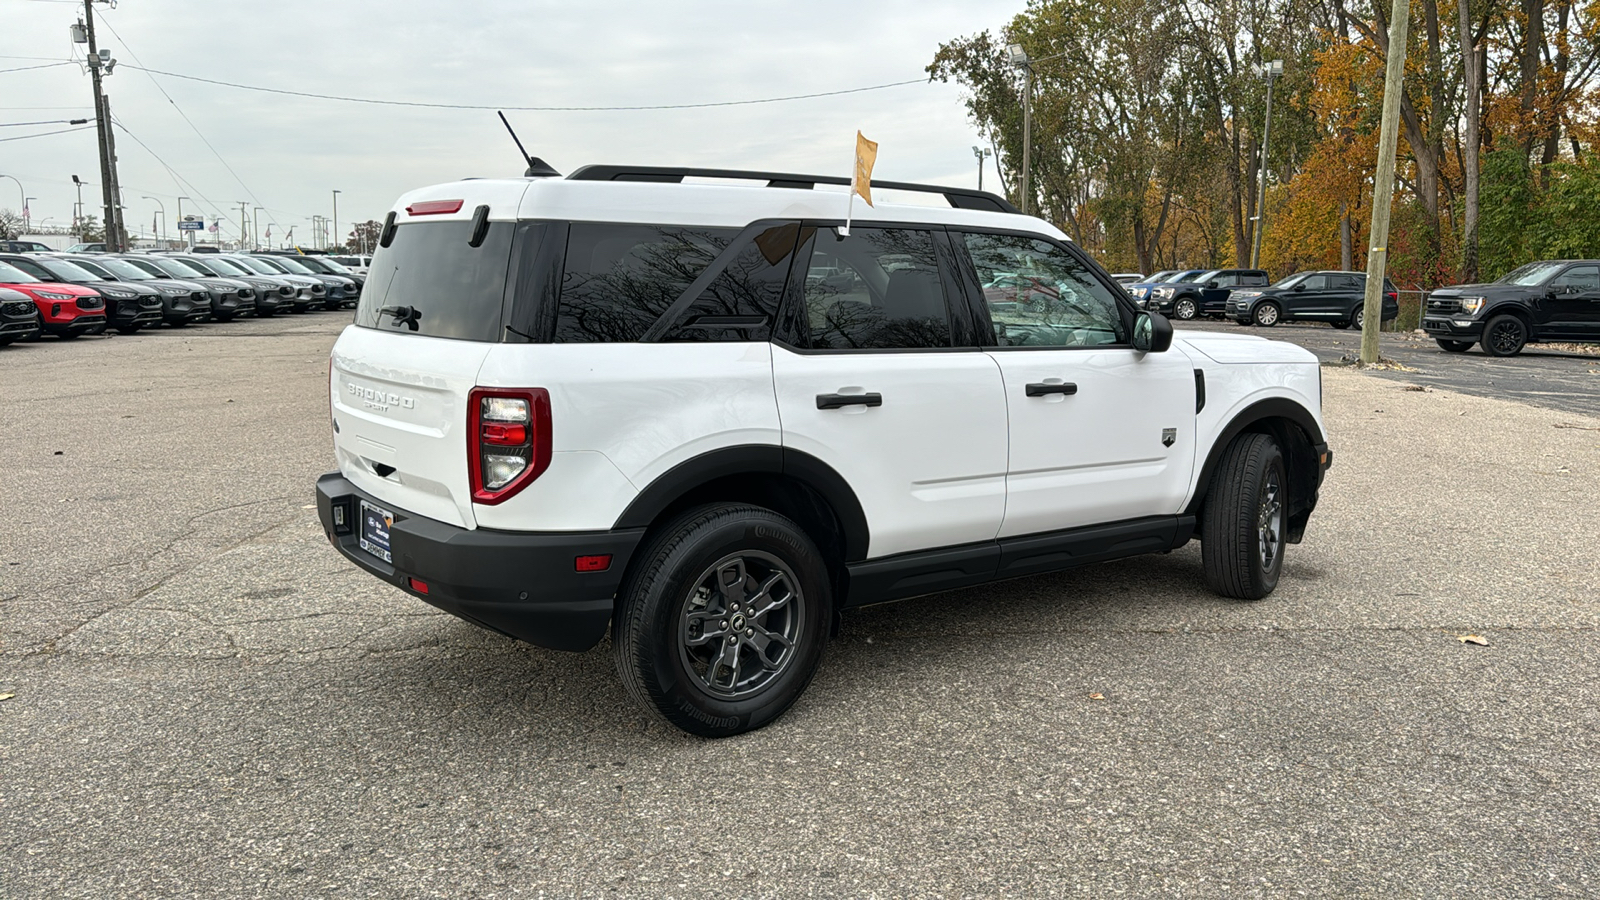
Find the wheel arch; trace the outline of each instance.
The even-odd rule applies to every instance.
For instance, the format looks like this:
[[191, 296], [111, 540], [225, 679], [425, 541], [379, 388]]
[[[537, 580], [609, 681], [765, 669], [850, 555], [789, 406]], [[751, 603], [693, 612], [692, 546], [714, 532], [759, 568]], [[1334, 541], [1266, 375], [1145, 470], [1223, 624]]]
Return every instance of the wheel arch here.
[[1203, 520], [1212, 479], [1229, 445], [1243, 433], [1263, 433], [1273, 436], [1283, 452], [1288, 473], [1290, 498], [1288, 542], [1298, 544], [1311, 512], [1316, 507], [1320, 473], [1320, 455], [1326, 448], [1325, 437], [1316, 419], [1308, 409], [1292, 399], [1278, 397], [1262, 399], [1243, 408], [1219, 432], [1208, 453], [1197, 479], [1194, 496], [1183, 513]]
[[745, 445], [715, 449], [680, 463], [650, 482], [620, 515], [614, 528], [646, 528], [681, 509], [707, 502], [748, 502], [761, 505], [794, 519], [826, 553], [841, 563], [865, 559], [870, 535], [863, 507], [846, 480], [826, 462], [803, 452], [773, 445]]

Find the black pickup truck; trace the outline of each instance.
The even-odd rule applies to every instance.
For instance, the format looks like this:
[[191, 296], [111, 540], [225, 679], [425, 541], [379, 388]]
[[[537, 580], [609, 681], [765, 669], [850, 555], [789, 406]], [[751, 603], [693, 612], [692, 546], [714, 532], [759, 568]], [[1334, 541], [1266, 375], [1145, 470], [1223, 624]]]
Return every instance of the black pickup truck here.
[[1491, 283], [1461, 285], [1437, 289], [1429, 295], [1422, 325], [1444, 351], [1464, 352], [1478, 342], [1486, 354], [1503, 357], [1517, 355], [1528, 342], [1600, 342], [1600, 260], [1549, 260], [1527, 263]]

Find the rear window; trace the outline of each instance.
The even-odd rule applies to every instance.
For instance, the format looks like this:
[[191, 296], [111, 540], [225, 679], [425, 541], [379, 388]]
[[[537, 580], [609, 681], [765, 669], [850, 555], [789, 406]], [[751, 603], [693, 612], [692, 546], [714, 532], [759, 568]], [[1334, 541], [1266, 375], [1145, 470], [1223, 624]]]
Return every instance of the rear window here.
[[[556, 343], [636, 342], [696, 280], [738, 234], [741, 229], [653, 225], [574, 223], [570, 228], [553, 338]], [[376, 257], [372, 268], [375, 273], [382, 260]], [[370, 280], [365, 294], [374, 292]]]
[[503, 307], [512, 240], [516, 225], [506, 222], [490, 222], [482, 246], [470, 247], [471, 221], [453, 221], [397, 225], [391, 246], [377, 250], [357, 309], [356, 324], [364, 327], [452, 339], [491, 342], [501, 341]]

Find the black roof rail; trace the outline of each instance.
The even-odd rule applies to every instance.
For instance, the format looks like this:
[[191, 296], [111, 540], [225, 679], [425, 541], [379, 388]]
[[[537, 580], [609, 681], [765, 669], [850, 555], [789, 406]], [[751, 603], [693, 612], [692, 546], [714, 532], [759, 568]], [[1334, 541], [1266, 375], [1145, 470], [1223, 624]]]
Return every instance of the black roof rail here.
[[[673, 167], [592, 165], [579, 168], [567, 176], [568, 180], [680, 183], [687, 177], [717, 178], [767, 181], [769, 187], [813, 190], [816, 184], [848, 186], [851, 182], [849, 178], [842, 176], [820, 176], [740, 170]], [[878, 188], [941, 194], [953, 208], [1020, 214], [1020, 210], [999, 195], [990, 192], [936, 185], [872, 180], [872, 187]]]

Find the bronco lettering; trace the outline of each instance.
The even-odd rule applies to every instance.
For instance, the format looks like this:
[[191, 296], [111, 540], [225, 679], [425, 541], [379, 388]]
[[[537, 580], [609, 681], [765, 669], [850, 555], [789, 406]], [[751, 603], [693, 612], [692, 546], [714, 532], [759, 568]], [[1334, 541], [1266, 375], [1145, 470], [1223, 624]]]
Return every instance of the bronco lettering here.
[[350, 395], [362, 401], [364, 405], [371, 409], [384, 410], [393, 407], [398, 407], [402, 409], [415, 409], [415, 399], [395, 393], [388, 393], [370, 388], [366, 388], [353, 384], [347, 384], [347, 391]]

